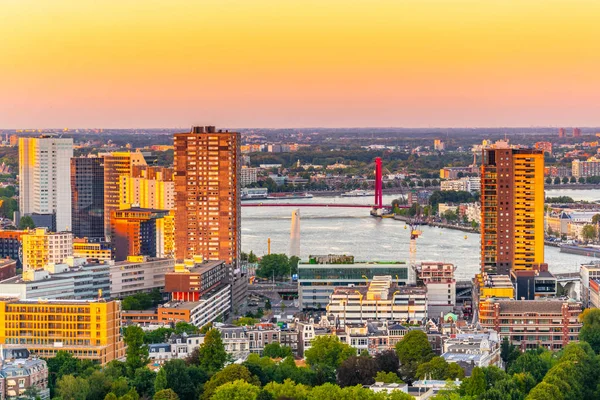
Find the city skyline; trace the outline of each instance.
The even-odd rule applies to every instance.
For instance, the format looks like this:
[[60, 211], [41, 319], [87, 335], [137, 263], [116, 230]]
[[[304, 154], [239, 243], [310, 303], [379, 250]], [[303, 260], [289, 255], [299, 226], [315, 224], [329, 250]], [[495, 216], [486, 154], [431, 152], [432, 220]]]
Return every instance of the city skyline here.
[[107, 1], [101, 5], [63, 0], [50, 3], [34, 1], [4, 2], [0, 35], [11, 39], [0, 42], [0, 51], [6, 61], [0, 68], [0, 82], [4, 95], [0, 101], [0, 125], [6, 128], [47, 127], [176, 127], [186, 120], [190, 125], [217, 121], [227, 127], [325, 127], [538, 126], [596, 126], [597, 87], [598, 44], [590, 38], [599, 36], [600, 3], [588, 1], [490, 1], [486, 2], [388, 1], [277, 2], [270, 0], [190, 3], [185, 1], [143, 3]]

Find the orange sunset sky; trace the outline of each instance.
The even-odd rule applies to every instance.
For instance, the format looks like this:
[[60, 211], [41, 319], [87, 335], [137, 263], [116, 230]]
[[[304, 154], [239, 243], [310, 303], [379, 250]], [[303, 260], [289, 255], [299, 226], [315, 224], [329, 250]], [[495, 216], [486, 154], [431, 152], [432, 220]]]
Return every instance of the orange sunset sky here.
[[454, 126], [600, 126], [600, 0], [461, 0], [198, 0], [194, 1], [172, 0], [0, 0], [0, 128], [153, 127], [186, 127], [192, 124], [212, 124], [224, 127], [392, 126], [403, 127]]

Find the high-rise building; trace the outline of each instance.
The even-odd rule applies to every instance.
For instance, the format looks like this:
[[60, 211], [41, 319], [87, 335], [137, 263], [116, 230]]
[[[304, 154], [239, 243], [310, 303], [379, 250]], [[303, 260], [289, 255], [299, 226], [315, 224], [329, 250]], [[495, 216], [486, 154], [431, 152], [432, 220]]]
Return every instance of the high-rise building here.
[[175, 225], [178, 227], [175, 234], [176, 259], [188, 259], [199, 255], [205, 260], [222, 260], [234, 266], [238, 264], [240, 249], [240, 187], [238, 177], [240, 169], [240, 133], [217, 130], [213, 126], [196, 126], [187, 133], [179, 133], [174, 135], [175, 152], [174, 156], [176, 204]]
[[71, 159], [71, 180], [72, 202], [72, 230], [74, 237], [96, 240], [105, 238], [104, 227], [104, 168], [103, 159], [99, 157], [77, 157]]
[[559, 128], [558, 137], [560, 138], [564, 138], [566, 135], [565, 128]]
[[595, 157], [591, 157], [584, 161], [576, 159], [572, 161], [572, 167], [571, 172], [573, 177], [577, 178], [584, 177], [600, 176], [600, 159]]
[[93, 360], [102, 365], [125, 356], [125, 348], [121, 332], [121, 307], [119, 301], [86, 301], [58, 300], [32, 301], [3, 298], [0, 302], [0, 342], [5, 348], [24, 347], [37, 356], [47, 358], [53, 358], [59, 350], [71, 353], [76, 358]]
[[511, 271], [531, 271], [540, 268], [544, 261], [544, 164], [543, 151], [509, 146], [507, 142], [499, 142], [483, 150], [483, 161], [481, 169], [481, 249], [482, 272], [509, 275]]
[[582, 133], [580, 128], [573, 128], [573, 137], [581, 137], [581, 133]]
[[42, 136], [35, 138], [19, 138], [19, 208], [21, 216], [30, 215], [33, 219], [37, 226], [44, 226], [53, 231], [70, 231], [72, 222], [71, 213], [71, 190], [69, 177], [70, 173], [70, 160], [73, 155], [73, 139]]
[[434, 142], [434, 150], [439, 151], [444, 151], [445, 149], [445, 143], [440, 139], [435, 139]]
[[143, 154], [139, 152], [115, 152], [104, 155], [104, 228], [105, 236], [110, 240], [111, 226], [111, 212], [119, 210], [120, 206], [121, 190], [121, 175], [130, 175], [134, 166], [142, 165], [146, 165], [146, 161]]
[[62, 263], [65, 258], [73, 256], [73, 246], [72, 233], [66, 232], [53, 233], [44, 228], [38, 228], [22, 236], [24, 279], [29, 271], [33, 271], [46, 268], [50, 263], [55, 264]]
[[113, 258], [117, 261], [121, 261], [125, 260], [130, 256], [173, 257], [173, 245], [174, 227], [172, 218], [165, 222], [165, 218], [170, 216], [169, 211], [165, 210], [158, 210], [135, 207], [122, 210], [112, 211], [111, 220], [111, 231]]
[[152, 209], [168, 210], [170, 211], [175, 209], [175, 196], [173, 176], [173, 169], [171, 168], [134, 165], [130, 174], [124, 174], [120, 176], [121, 181], [120, 186], [120, 209], [124, 209], [135, 206]]

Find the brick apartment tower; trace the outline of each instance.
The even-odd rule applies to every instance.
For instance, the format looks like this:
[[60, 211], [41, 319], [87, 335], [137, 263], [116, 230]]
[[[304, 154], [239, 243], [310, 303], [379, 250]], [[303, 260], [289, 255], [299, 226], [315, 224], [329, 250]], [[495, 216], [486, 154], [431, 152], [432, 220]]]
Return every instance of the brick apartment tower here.
[[240, 163], [240, 133], [216, 130], [214, 126], [194, 126], [189, 133], [178, 133], [174, 135], [175, 205], [175, 255], [178, 260], [187, 259], [197, 256], [202, 256], [204, 260], [222, 260], [236, 268], [238, 264], [241, 244], [240, 235], [241, 212], [239, 179]]
[[573, 128], [573, 137], [581, 137], [581, 135], [582, 133], [580, 128]]
[[500, 142], [495, 145], [484, 149], [481, 170], [481, 254], [482, 272], [507, 275], [514, 271], [523, 272], [536, 270], [544, 264], [544, 158], [542, 150], [515, 148], [511, 147], [505, 142]]
[[565, 132], [565, 128], [559, 128], [558, 137], [560, 138], [564, 138], [566, 136]]

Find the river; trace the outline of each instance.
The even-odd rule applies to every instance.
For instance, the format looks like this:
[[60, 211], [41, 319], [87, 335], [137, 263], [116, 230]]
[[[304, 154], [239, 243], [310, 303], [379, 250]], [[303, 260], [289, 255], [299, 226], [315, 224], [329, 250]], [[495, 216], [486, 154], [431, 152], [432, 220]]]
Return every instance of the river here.
[[[370, 217], [368, 209], [356, 208], [326, 208], [300, 207], [301, 230], [300, 250], [301, 258], [305, 259], [311, 254], [343, 254], [354, 255], [357, 261], [409, 261], [409, 233], [404, 223], [396, 220]], [[479, 270], [480, 260], [480, 238], [478, 234], [466, 234], [461, 231], [421, 226], [423, 234], [417, 240], [417, 261], [439, 261], [450, 262], [457, 266], [456, 275], [458, 279], [470, 279]], [[292, 207], [242, 207], [242, 251], [247, 252], [251, 251], [260, 256], [267, 253], [267, 240], [271, 237], [271, 253], [289, 253], [291, 217]], [[590, 261], [589, 257], [560, 253], [557, 247], [545, 247], [545, 258], [552, 272], [578, 272], [580, 264]], [[288, 201], [295, 203], [318, 203], [371, 204], [373, 199], [369, 196], [360, 198], [322, 197]], [[548, 190], [546, 195], [551, 197], [567, 195], [579, 200], [593, 200], [600, 199], [600, 192], [595, 190], [561, 190]], [[383, 204], [389, 204], [398, 195], [385, 195]]]

